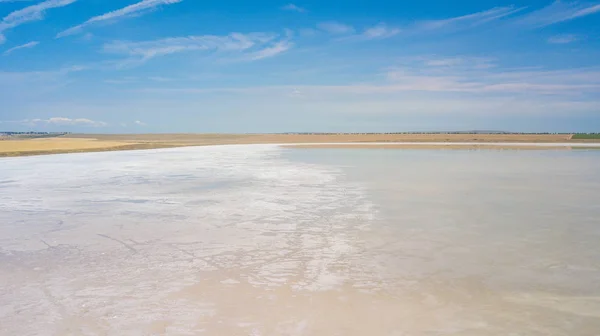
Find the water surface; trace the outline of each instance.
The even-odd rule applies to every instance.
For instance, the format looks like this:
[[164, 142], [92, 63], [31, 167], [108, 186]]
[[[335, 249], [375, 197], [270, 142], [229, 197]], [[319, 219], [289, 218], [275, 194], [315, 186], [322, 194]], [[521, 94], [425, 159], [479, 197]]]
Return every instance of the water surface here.
[[600, 151], [566, 151], [295, 149], [266, 145], [188, 148], [131, 152], [96, 153], [1, 159], [0, 167], [0, 335], [10, 335], [400, 335], [594, 335], [600, 328], [600, 207], [597, 197], [600, 187]]

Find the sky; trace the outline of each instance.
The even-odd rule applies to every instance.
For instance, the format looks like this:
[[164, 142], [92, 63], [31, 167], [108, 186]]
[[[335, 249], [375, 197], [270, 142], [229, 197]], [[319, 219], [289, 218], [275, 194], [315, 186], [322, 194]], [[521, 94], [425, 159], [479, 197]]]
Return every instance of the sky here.
[[257, 133], [264, 132], [378, 132], [495, 130], [526, 132], [600, 132], [600, 1], [474, 1], [307, 0], [292, 2], [265, 0], [245, 1], [147, 0], [0, 0], [0, 131], [59, 131], [96, 133], [207, 132]]

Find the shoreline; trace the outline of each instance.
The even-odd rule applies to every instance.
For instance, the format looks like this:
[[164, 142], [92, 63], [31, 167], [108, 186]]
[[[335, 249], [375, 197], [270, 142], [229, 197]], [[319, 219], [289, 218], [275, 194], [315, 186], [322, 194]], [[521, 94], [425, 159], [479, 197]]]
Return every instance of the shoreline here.
[[564, 150], [586, 148], [600, 148], [600, 139], [582, 140], [572, 140], [572, 135], [560, 134], [439, 134], [327, 134], [302, 135], [294, 134], [106, 134], [102, 135], [80, 134], [40, 139], [4, 140], [0, 141], [0, 157], [15, 157], [60, 154], [115, 151], [143, 150], [199, 146], [230, 145], [269, 144], [293, 148], [316, 148], [407, 149], [481, 149], [542, 150]]
[[449, 142], [445, 143], [429, 142], [406, 142], [402, 143], [335, 143], [313, 144], [289, 144], [281, 145], [284, 147], [310, 149], [420, 149], [424, 150], [429, 149], [461, 149], [463, 150], [468, 149], [499, 150], [503, 149], [510, 150], [561, 150], [584, 149], [600, 149], [600, 143], [513, 143], [505, 142], [457, 143]]

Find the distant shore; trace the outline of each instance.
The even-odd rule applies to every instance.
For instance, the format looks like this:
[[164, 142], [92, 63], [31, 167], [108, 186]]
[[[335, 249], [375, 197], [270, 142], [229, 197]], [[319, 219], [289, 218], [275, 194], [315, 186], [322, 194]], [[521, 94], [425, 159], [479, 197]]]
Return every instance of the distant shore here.
[[[563, 144], [571, 144], [576, 148], [578, 144], [589, 143], [600, 143], [600, 139], [574, 139], [572, 134], [444, 134], [440, 133], [424, 134], [406, 133], [408, 134], [68, 134], [52, 138], [30, 139], [10, 139], [0, 140], [0, 157], [8, 157], [55, 154], [169, 148], [179, 147], [236, 144], [292, 144], [296, 147], [325, 148], [342, 148], [352, 146], [352, 148], [414, 148], [425, 149], [444, 148], [448, 149], [463, 148], [482, 148], [487, 143], [506, 143], [506, 146], [492, 146], [497, 149], [564, 149], [569, 147]], [[556, 146], [538, 146], [514, 145], [533, 143], [561, 144]], [[442, 144], [444, 143], [470, 143], [467, 145]]]

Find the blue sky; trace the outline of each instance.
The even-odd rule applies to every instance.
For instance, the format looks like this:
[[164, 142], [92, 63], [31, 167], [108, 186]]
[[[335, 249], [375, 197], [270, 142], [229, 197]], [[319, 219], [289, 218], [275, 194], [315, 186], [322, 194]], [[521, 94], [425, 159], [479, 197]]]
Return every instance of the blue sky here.
[[299, 131], [372, 132], [488, 129], [516, 131], [600, 132], [600, 2], [548, 1], [309, 1], [285, 2], [278, 1], [116, 0], [0, 0], [0, 130], [20, 130], [94, 132], [278, 132]]

